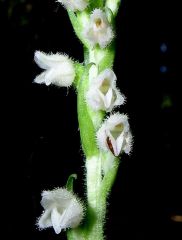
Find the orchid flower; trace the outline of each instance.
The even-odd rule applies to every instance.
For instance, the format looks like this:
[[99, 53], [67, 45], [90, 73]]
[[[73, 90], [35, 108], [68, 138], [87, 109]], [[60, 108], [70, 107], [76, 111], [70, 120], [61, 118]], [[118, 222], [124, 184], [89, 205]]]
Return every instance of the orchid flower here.
[[40, 68], [46, 70], [35, 78], [34, 82], [40, 84], [45, 83], [48, 87], [48, 85], [53, 84], [62, 87], [68, 87], [73, 83], [75, 76], [75, 71], [73, 62], [65, 55], [57, 53], [58, 54], [49, 54], [49, 55], [39, 51], [36, 51], [35, 54], [34, 59], [37, 64]]
[[123, 104], [125, 100], [125, 98], [116, 87], [116, 76], [112, 70], [110, 69], [106, 69], [100, 73], [96, 78], [91, 81], [89, 90], [88, 91], [86, 95], [86, 99], [89, 106], [95, 111], [102, 110], [109, 112], [110, 111], [115, 107]]
[[53, 227], [57, 235], [58, 234], [63, 230], [61, 229], [73, 228], [77, 227], [81, 221], [83, 217], [83, 208], [81, 204], [73, 194], [67, 190], [63, 188], [59, 188], [52, 191], [43, 191], [42, 193], [42, 197], [41, 204], [42, 206], [45, 210], [41, 216], [38, 221], [38, 225], [40, 229], [48, 228], [49, 227]]
[[97, 43], [101, 48], [105, 48], [112, 40], [114, 36], [114, 34], [111, 26], [108, 21], [105, 13], [100, 9], [95, 9], [91, 15], [90, 16], [90, 21], [88, 27], [85, 27], [83, 34], [93, 48]]
[[127, 116], [123, 114], [116, 113], [112, 115], [107, 119], [105, 121], [100, 128], [97, 133], [97, 139], [99, 148], [105, 151], [109, 151], [108, 150], [112, 152], [114, 156], [118, 156], [123, 152], [127, 153], [128, 154], [131, 152], [132, 148], [132, 134], [131, 134]]

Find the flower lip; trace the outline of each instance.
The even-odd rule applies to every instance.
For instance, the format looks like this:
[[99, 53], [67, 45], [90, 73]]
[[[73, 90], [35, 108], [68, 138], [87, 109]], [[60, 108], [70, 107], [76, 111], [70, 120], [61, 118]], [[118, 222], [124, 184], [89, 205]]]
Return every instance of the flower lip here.
[[64, 62], [69, 60], [68, 56], [67, 55], [58, 53], [54, 54], [50, 53], [52, 54], [45, 54], [45, 53], [40, 51], [36, 51], [34, 55], [34, 60], [40, 68], [45, 69], [45, 70], [56, 66]]

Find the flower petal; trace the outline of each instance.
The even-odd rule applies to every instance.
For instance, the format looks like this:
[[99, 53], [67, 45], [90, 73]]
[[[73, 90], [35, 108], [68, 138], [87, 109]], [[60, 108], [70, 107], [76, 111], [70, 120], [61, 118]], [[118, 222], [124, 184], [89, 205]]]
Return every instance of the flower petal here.
[[52, 225], [54, 229], [56, 234], [59, 234], [61, 232], [62, 228], [60, 224], [61, 216], [62, 215], [58, 212], [57, 208], [53, 208], [51, 212], [51, 219]]
[[106, 126], [105, 122], [104, 122], [101, 127], [97, 132], [97, 136], [96, 134], [97, 140], [97, 144], [99, 148], [105, 151], [109, 150], [108, 149], [107, 143], [107, 139], [106, 128], [107, 130]]
[[62, 54], [56, 53], [58, 54], [47, 54], [40, 51], [36, 51], [34, 57], [35, 62], [36, 62], [39, 67], [46, 70], [47, 69], [55, 67], [61, 63], [69, 60], [68, 56]]
[[105, 48], [112, 40], [114, 36], [114, 34], [111, 28], [109, 27], [104, 31], [106, 32], [100, 32], [98, 35], [98, 42], [101, 48]]
[[75, 76], [75, 74], [74, 67], [70, 64], [66, 62], [65, 62], [54, 68], [51, 68], [47, 73], [45, 77], [46, 78], [46, 82], [48, 81], [58, 86], [63, 87], [68, 87], [73, 83]]
[[126, 154], [130, 154], [132, 150], [133, 140], [133, 138], [131, 132], [128, 132], [126, 139], [126, 141], [125, 145], [123, 149]]
[[98, 94], [100, 98], [99, 105], [100, 105], [99, 109], [101, 110], [105, 110], [107, 111], [111, 106], [112, 105], [113, 91], [110, 87], [109, 89], [106, 95], [105, 95], [100, 91], [98, 91]]
[[115, 106], [119, 106], [125, 104], [126, 100], [126, 98], [123, 93], [122, 95], [121, 92], [116, 88], [114, 88], [115, 94], [116, 94], [116, 98], [114, 104]]
[[117, 139], [116, 142], [116, 156], [119, 156], [121, 154], [124, 147], [125, 138], [124, 137], [124, 133], [123, 131]]
[[70, 202], [69, 206], [65, 210], [62, 215], [60, 219], [60, 224], [63, 229], [70, 228], [68, 227], [74, 228], [78, 226], [81, 221], [83, 217], [83, 209], [81, 205], [77, 200], [73, 199]]
[[105, 96], [105, 100], [104, 103], [106, 110], [110, 108], [110, 107], [114, 107], [112, 106], [113, 104], [112, 105], [113, 101], [112, 103], [113, 95], [113, 90], [114, 89], [110, 88]]
[[98, 89], [94, 87], [93, 87], [91, 88], [90, 88], [86, 94], [86, 100], [88, 105], [95, 111], [101, 110], [100, 109], [100, 105], [101, 105], [100, 101], [100, 97], [98, 93], [97, 94], [98, 90]]
[[47, 73], [47, 71], [44, 72], [37, 76], [34, 80], [35, 83], [42, 84], [44, 83], [45, 84], [48, 86], [51, 84], [51, 79], [47, 79], [46, 77]]
[[110, 86], [112, 87], [116, 84], [116, 80], [117, 78], [114, 72], [112, 71], [114, 70], [112, 70], [108, 68], [106, 69], [102, 72], [104, 78], [106, 78], [110, 80]]
[[51, 191], [43, 191], [42, 193], [42, 197], [41, 204], [45, 210], [46, 209], [51, 208], [53, 205], [59, 207], [59, 211], [63, 211], [64, 209], [68, 207], [69, 203], [73, 197], [73, 194], [65, 189], [63, 188], [59, 188]]
[[52, 210], [49, 209], [45, 210], [39, 219], [37, 225], [38, 223], [39, 228], [42, 229], [47, 228], [52, 226], [51, 217], [51, 211]]

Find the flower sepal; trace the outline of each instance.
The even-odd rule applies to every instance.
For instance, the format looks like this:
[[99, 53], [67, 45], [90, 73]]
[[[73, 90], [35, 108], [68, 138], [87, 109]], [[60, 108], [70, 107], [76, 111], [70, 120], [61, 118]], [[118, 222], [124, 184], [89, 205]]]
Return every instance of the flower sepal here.
[[71, 174], [68, 178], [66, 185], [66, 188], [68, 191], [72, 191], [73, 193], [73, 186], [74, 180], [78, 179], [77, 178], [77, 174]]
[[109, 8], [109, 10], [110, 8], [112, 12], [114, 16], [114, 18], [117, 14], [119, 9], [120, 3], [121, 5], [121, 0], [106, 0], [105, 7]]
[[73, 0], [75, 1], [71, 0], [58, 0], [56, 1], [60, 3], [68, 10], [70, 10], [74, 12], [81, 11], [85, 10], [87, 7], [89, 3], [89, 0]]
[[108, 22], [113, 26], [114, 26], [114, 15], [111, 9], [107, 7], [105, 7], [105, 11], [107, 18]]

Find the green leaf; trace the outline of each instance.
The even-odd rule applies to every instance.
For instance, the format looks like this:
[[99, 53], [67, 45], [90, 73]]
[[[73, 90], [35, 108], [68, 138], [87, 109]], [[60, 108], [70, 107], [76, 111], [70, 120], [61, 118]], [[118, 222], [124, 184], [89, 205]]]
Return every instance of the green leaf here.
[[80, 12], [82, 13], [77, 13], [77, 14], [70, 10], [67, 10], [68, 14], [70, 20], [76, 35], [81, 42], [87, 47], [89, 47], [87, 41], [83, 38], [82, 34], [83, 30], [82, 20], [83, 22], [84, 17], [87, 17], [87, 15], [86, 11]]
[[76, 74], [73, 84], [73, 85], [77, 90], [77, 88], [79, 84], [79, 82], [83, 74], [84, 70], [84, 66], [81, 64], [77, 62], [75, 62], [74, 65], [75, 70]]
[[99, 65], [99, 72], [100, 72], [107, 68], [112, 68], [113, 66], [115, 54], [115, 41], [113, 41], [109, 46], [104, 49], [101, 50], [100, 48], [100, 51], [103, 51], [104, 55], [104, 56], [100, 62]]
[[71, 174], [68, 179], [66, 184], [66, 188], [68, 191], [72, 191], [73, 193], [73, 183], [76, 178], [77, 180], [77, 174]]
[[111, 9], [107, 7], [105, 7], [105, 10], [108, 22], [112, 25], [114, 24], [114, 17], [113, 13]]
[[86, 67], [83, 75], [78, 87], [78, 99], [77, 104], [79, 125], [80, 127], [80, 133], [83, 150], [86, 156], [89, 157], [93, 156], [98, 154], [98, 150], [96, 142], [95, 131], [93, 123], [91, 118], [89, 114], [88, 107], [85, 98], [85, 94], [88, 88], [89, 72], [90, 67], [94, 64], [93, 63], [89, 63]]
[[117, 174], [120, 161], [120, 159], [119, 158], [115, 158], [115, 160], [114, 164], [111, 169], [107, 173], [104, 177], [102, 182], [101, 193], [101, 201], [105, 201], [105, 200], [109, 194], [114, 183], [116, 179]]
[[113, 13], [113, 14], [115, 18], [117, 14], [121, 3], [121, 0], [106, 0], [105, 6], [109, 8], [110, 8]]
[[90, 0], [89, 3], [90, 3], [89, 6], [91, 10], [95, 9], [96, 8], [103, 8], [104, 4], [104, 1], [106, 0]]

